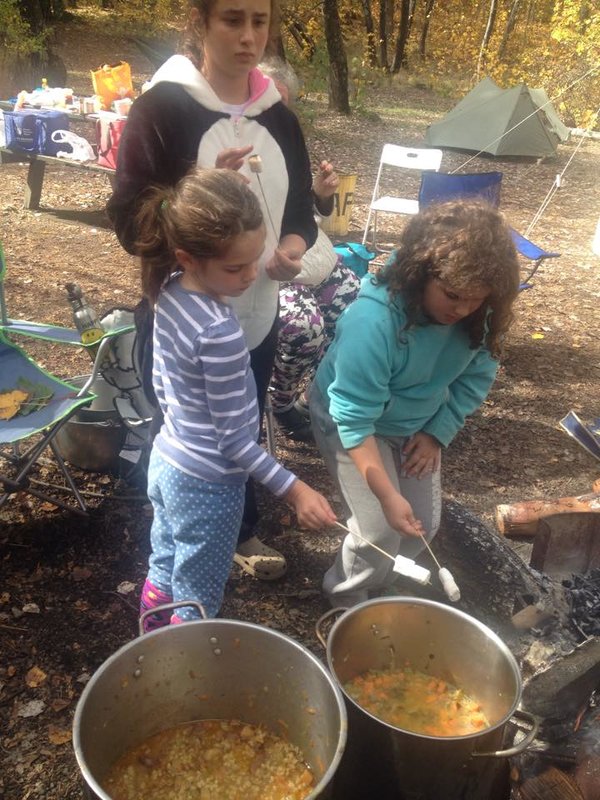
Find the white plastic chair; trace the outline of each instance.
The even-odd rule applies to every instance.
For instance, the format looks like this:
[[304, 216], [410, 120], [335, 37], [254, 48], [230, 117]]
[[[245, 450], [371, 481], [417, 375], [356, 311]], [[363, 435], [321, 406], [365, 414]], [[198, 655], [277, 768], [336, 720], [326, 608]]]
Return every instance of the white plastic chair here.
[[380, 195], [380, 185], [383, 167], [388, 167], [405, 170], [428, 171], [438, 172], [441, 164], [443, 153], [441, 149], [425, 148], [413, 148], [390, 144], [385, 144], [382, 152], [362, 243], [366, 246], [372, 222], [372, 247], [377, 250], [377, 219], [379, 213], [413, 215], [419, 212], [419, 203], [416, 190], [414, 199], [405, 198], [394, 195]]

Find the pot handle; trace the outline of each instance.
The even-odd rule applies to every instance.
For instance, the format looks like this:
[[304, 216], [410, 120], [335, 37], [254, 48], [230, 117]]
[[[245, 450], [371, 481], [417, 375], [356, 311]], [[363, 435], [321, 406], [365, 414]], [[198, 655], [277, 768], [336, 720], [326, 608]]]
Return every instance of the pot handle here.
[[481, 753], [477, 752], [472, 752], [472, 756], [483, 757], [508, 758], [523, 752], [531, 743], [535, 738], [538, 732], [539, 726], [539, 722], [537, 718], [528, 712], [521, 710], [515, 710], [513, 713], [509, 722], [513, 722], [519, 730], [527, 731], [526, 735], [516, 744], [513, 747], [502, 750]]
[[315, 624], [315, 630], [317, 638], [324, 648], [326, 649], [327, 645], [327, 638], [322, 630], [322, 624], [335, 615], [338, 615], [348, 610], [347, 607], [337, 607], [331, 609], [323, 614], [317, 621]]
[[203, 606], [199, 602], [191, 600], [168, 603], [160, 605], [146, 611], [140, 616], [138, 629], [139, 631], [139, 636], [143, 636], [145, 634], [144, 625], [145, 620], [150, 616], [160, 611], [173, 610], [178, 608], [191, 606], [195, 608], [199, 611], [200, 615], [203, 620], [207, 619], [207, 615]]

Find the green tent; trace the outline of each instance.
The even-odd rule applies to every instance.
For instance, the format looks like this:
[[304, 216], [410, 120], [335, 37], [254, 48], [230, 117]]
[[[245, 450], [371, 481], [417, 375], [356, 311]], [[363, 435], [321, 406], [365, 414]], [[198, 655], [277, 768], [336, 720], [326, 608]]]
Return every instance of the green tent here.
[[445, 147], [486, 153], [498, 156], [523, 156], [538, 157], [555, 155], [559, 141], [566, 141], [570, 130], [562, 123], [544, 91], [540, 89], [530, 89], [524, 84], [503, 90], [492, 79], [485, 77], [439, 122], [429, 125], [424, 140], [433, 147]]

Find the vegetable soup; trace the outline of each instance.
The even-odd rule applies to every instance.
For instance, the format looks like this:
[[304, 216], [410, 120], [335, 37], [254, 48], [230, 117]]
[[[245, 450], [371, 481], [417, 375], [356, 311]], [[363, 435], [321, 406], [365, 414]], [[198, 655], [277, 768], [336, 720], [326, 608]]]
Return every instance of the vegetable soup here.
[[103, 783], [104, 790], [115, 800], [137, 800], [154, 797], [163, 800], [302, 800], [310, 794], [313, 783], [313, 776], [297, 748], [261, 727], [246, 724], [236, 720], [207, 720], [188, 723], [160, 732], [129, 751], [114, 764]]
[[371, 670], [346, 683], [344, 687], [349, 696], [365, 710], [389, 724], [405, 730], [438, 737], [451, 737], [467, 735], [481, 731], [490, 726], [480, 704], [461, 690], [445, 681], [408, 667], [397, 669]]

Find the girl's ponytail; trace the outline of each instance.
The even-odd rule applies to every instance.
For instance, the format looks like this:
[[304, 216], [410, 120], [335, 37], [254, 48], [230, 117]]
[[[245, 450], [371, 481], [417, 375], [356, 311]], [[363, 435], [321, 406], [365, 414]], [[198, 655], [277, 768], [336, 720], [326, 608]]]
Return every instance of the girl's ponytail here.
[[160, 289], [176, 266], [177, 262], [174, 253], [175, 244], [173, 240], [171, 214], [175, 193], [172, 187], [154, 187], [146, 190], [137, 215], [137, 224], [138, 238], [136, 242], [137, 251], [141, 257], [141, 273], [142, 291], [152, 304], [156, 302]]

